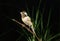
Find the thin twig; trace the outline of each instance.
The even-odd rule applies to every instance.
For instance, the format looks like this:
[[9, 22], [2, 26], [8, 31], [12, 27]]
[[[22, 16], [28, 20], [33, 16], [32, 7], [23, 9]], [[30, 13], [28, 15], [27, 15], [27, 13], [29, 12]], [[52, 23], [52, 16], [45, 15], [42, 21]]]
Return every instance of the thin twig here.
[[28, 30], [31, 34], [35, 35], [35, 37], [39, 40], [37, 41], [41, 41], [40, 40], [35, 33], [34, 33], [27, 27], [25, 25], [14, 19], [10, 19], [13, 21], [19, 24], [20, 25], [22, 25], [22, 27]]

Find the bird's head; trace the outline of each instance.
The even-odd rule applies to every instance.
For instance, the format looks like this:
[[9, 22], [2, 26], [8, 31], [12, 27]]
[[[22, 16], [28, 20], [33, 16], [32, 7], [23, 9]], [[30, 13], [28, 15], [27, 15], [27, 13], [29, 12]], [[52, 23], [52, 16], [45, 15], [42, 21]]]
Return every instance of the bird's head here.
[[21, 17], [25, 18], [24, 17], [28, 16], [26, 11], [22, 11], [21, 13], [20, 11]]

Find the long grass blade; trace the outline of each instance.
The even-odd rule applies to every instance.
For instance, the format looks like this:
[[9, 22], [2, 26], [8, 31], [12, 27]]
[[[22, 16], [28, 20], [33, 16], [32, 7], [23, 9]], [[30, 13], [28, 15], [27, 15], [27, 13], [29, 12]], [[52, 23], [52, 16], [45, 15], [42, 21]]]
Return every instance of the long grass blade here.
[[47, 27], [48, 27], [50, 22], [51, 12], [51, 7], [50, 9], [48, 18]]
[[39, 20], [37, 26], [39, 28], [41, 20]]
[[49, 39], [50, 33], [50, 28], [49, 28], [47, 29], [46, 30], [44, 36], [44, 40], [47, 41], [48, 37]]
[[60, 36], [60, 33], [57, 34], [48, 39], [47, 41], [51, 41], [52, 39], [57, 37]]
[[48, 33], [50, 29], [48, 28], [50, 20], [51, 13], [51, 9], [50, 8], [48, 19], [47, 28], [44, 36], [44, 40], [46, 41], [47, 37], [49, 33]]
[[32, 12], [32, 20], [34, 24], [34, 14], [33, 16], [34, 12], [34, 7], [33, 5]]
[[41, 29], [43, 32], [43, 14], [41, 14]]
[[[18, 41], [19, 41], [24, 34], [22, 34], [19, 36], [20, 37], [15, 40]], [[16, 31], [19, 33], [20, 33], [17, 29]]]
[[[25, 30], [26, 29], [22, 29], [23, 32], [25, 32], [21, 34], [23, 34], [25, 34], [27, 38], [29, 36]], [[21, 31], [18, 31], [19, 30], [21, 29], [17, 28], [17, 30], [20, 34], [22, 33], [20, 33]]]
[[37, 10], [35, 22], [35, 27], [36, 27], [38, 20], [38, 16], [39, 18], [38, 14], [39, 16], [39, 10]]
[[38, 20], [40, 9], [39, 11], [40, 8], [41, 0], [39, 0], [39, 3], [36, 14], [35, 24], [35, 28], [36, 27]]

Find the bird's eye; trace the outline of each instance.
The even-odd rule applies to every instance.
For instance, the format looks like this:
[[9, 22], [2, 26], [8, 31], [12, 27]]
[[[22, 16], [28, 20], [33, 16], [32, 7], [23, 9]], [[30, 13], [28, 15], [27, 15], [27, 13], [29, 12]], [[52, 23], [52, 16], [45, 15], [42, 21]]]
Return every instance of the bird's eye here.
[[24, 16], [28, 16], [26, 15], [24, 14]]

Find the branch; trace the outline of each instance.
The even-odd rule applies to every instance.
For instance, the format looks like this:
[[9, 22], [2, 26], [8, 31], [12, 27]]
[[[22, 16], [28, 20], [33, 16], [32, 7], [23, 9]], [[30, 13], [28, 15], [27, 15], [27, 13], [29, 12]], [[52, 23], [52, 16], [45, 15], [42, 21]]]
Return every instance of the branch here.
[[40, 40], [35, 33], [34, 33], [27, 27], [25, 25], [14, 19], [10, 19], [13, 21], [17, 23], [23, 27], [24, 28], [28, 30], [31, 34], [35, 35], [38, 40], [39, 41], [40, 41]]

